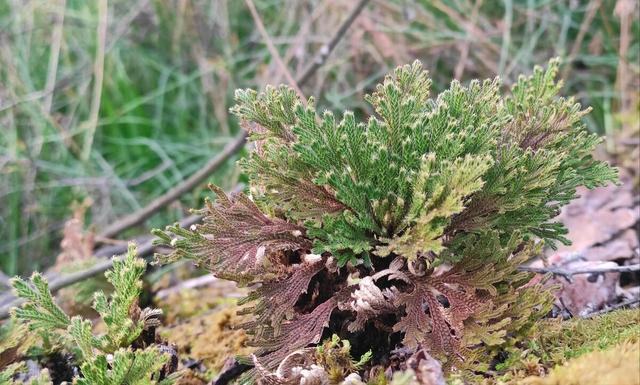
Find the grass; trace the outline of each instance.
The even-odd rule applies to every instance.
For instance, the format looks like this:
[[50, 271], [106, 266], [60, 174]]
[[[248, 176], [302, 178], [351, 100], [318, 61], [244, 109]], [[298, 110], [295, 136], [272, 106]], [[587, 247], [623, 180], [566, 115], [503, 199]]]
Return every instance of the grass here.
[[[227, 114], [235, 88], [285, 82], [261, 38], [243, 1], [95, 0], [34, 0], [0, 2], [0, 200], [0, 267], [6, 274], [24, 273], [50, 265], [56, 256], [63, 222], [70, 216], [72, 204], [89, 196], [93, 202], [86, 219], [98, 230], [119, 217], [138, 209], [190, 175], [233, 138], [239, 127]], [[555, 56], [566, 57], [567, 93], [577, 94], [580, 101], [595, 108], [586, 122], [590, 130], [605, 134], [616, 131], [616, 115], [623, 101], [615, 80], [619, 77], [621, 22], [613, 11], [617, 1], [556, 2], [545, 0], [502, 1], [447, 0], [413, 1], [373, 0], [326, 63], [302, 91], [318, 98], [320, 104], [330, 109], [349, 108], [361, 114], [371, 114], [369, 107], [357, 101], [393, 66], [421, 58], [434, 77], [436, 91], [444, 88], [454, 76], [464, 80], [501, 74], [507, 86], [519, 74]], [[294, 76], [302, 71], [353, 5], [349, 0], [277, 1], [255, 0], [256, 6], [275, 44]], [[200, 187], [150, 220], [145, 227], [161, 226], [184, 215], [185, 207], [197, 206], [204, 192]], [[637, 80], [640, 27], [635, 13], [630, 27], [632, 40], [627, 53], [625, 71]], [[227, 189], [241, 176], [231, 161], [212, 180]], [[122, 237], [147, 231], [140, 227]]]

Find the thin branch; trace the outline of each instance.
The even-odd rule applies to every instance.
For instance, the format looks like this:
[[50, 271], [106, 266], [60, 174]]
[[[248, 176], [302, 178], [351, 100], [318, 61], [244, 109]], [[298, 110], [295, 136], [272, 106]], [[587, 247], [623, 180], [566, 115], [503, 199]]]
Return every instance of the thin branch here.
[[249, 365], [240, 363], [237, 359], [234, 358], [232, 363], [223, 367], [217, 377], [210, 381], [207, 385], [226, 385], [232, 382], [235, 378], [239, 376], [251, 368]]
[[305, 98], [296, 81], [291, 74], [273, 43], [252, 0], [244, 0], [251, 13], [257, 28], [265, 42], [270, 53], [273, 58], [290, 85], [296, 92], [302, 101], [304, 102]]
[[603, 0], [591, 0], [589, 4], [586, 14], [581, 24], [577, 35], [575, 39], [570, 52], [566, 60], [566, 65], [562, 73], [561, 78], [563, 79], [567, 79], [572, 67], [572, 62], [580, 50], [581, 49], [583, 40], [595, 16], [597, 11], [601, 6]]
[[10, 278], [4, 272], [0, 271], [0, 285], [6, 287], [10, 287]]
[[603, 273], [616, 272], [620, 273], [625, 272], [631, 272], [640, 271], [640, 264], [635, 264], [633, 265], [609, 267], [590, 268], [570, 270], [565, 268], [557, 267], [539, 267], [523, 266], [517, 267], [519, 271], [533, 272], [534, 273], [543, 274], [552, 273], [550, 274], [561, 276], [571, 283], [573, 282], [572, 275], [591, 274], [595, 273], [599, 274]]
[[[472, 36], [468, 28], [466, 32], [465, 40], [460, 50], [460, 57], [458, 62], [455, 68], [454, 75], [455, 79], [461, 80], [463, 74], [465, 69], [466, 64], [468, 57]], [[475, 25], [479, 10], [483, 0], [476, 0], [473, 7], [471, 14], [470, 20], [471, 24]]]
[[215, 285], [225, 292], [225, 298], [231, 298], [236, 297], [240, 298], [245, 296], [247, 294], [243, 294], [242, 290], [238, 288], [234, 282], [221, 280], [211, 274], [207, 274], [178, 282], [176, 285], [157, 291], [154, 295], [155, 300], [163, 300], [175, 294], [180, 293], [186, 290], [196, 289]]
[[340, 26], [334, 35], [328, 43], [322, 46], [317, 55], [313, 61], [298, 79], [298, 84], [301, 86], [308, 81], [313, 74], [325, 63], [328, 57], [343, 37], [347, 31], [362, 11], [369, 1], [370, 0], [360, 0], [358, 4], [354, 8], [343, 23]]
[[99, 238], [110, 238], [126, 230], [143, 222], [161, 209], [179, 198], [185, 193], [191, 190], [203, 182], [227, 160], [243, 148], [247, 135], [244, 130], [238, 137], [224, 147], [222, 151], [209, 161], [206, 165], [180, 184], [171, 189], [161, 196], [155, 199], [146, 206], [139, 210], [118, 220], [109, 226], [96, 236]]
[[640, 298], [632, 298], [634, 299], [627, 300], [617, 304], [609, 306], [607, 308], [587, 314], [582, 318], [591, 318], [611, 312], [615, 310], [628, 307], [630, 308], [639, 303], [640, 303]]

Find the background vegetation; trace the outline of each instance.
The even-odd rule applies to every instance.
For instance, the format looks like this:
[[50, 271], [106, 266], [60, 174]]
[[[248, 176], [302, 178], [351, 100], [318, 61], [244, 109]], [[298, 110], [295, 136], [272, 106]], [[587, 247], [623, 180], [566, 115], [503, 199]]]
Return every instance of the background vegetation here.
[[[0, 232], [0, 268], [8, 275], [44, 268], [54, 261], [64, 224], [78, 204], [88, 206], [85, 221], [99, 231], [118, 218], [141, 208], [195, 172], [232, 140], [240, 128], [227, 112], [235, 88], [286, 82], [244, 2], [228, 0], [6, 0], [0, 2]], [[611, 137], [630, 130], [637, 138], [637, 98], [640, 51], [640, 29], [637, 0], [503, 0], [372, 0], [322, 67], [302, 89], [305, 95], [316, 97], [320, 106], [330, 109], [352, 109], [363, 115], [371, 113], [362, 102], [362, 95], [394, 67], [420, 58], [434, 79], [434, 92], [444, 89], [451, 80], [502, 76], [506, 87], [514, 81], [514, 77], [555, 56], [563, 57], [562, 75], [566, 80], [565, 94], [576, 94], [582, 103], [595, 108], [586, 121], [589, 129]], [[331, 37], [355, 2], [344, 0], [253, 0], [271, 40], [294, 77], [302, 73], [320, 47]], [[123, 239], [184, 217], [186, 207], [197, 207], [204, 190], [198, 187], [136, 229], [120, 235]], [[210, 180], [228, 190], [242, 179], [231, 158]], [[616, 152], [615, 141], [607, 140], [607, 151]]]

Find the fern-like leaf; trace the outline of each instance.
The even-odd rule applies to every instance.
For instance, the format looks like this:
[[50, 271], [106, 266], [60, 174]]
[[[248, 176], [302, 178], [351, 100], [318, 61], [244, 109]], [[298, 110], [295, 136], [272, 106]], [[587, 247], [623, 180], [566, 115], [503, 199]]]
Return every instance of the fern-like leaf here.
[[30, 283], [18, 277], [12, 278], [12, 285], [16, 295], [26, 301], [22, 307], [13, 309], [13, 315], [20, 321], [27, 322], [32, 330], [40, 330], [47, 331], [64, 330], [70, 325], [70, 319], [64, 312], [55, 302], [49, 290], [48, 283], [38, 272], [32, 274]]
[[159, 234], [166, 241], [176, 249], [170, 259], [175, 259], [183, 256], [192, 259], [202, 265], [211, 269], [217, 276], [238, 281], [251, 281], [253, 276], [274, 263], [269, 259], [279, 251], [287, 250], [308, 249], [311, 243], [304, 237], [304, 228], [277, 218], [269, 218], [247, 197], [243, 193], [230, 198], [216, 186], [210, 186], [218, 198], [215, 204], [207, 201], [207, 208], [200, 213], [204, 216], [202, 224], [193, 226], [190, 231], [173, 226], [167, 230], [182, 238], [171, 240], [167, 233]]

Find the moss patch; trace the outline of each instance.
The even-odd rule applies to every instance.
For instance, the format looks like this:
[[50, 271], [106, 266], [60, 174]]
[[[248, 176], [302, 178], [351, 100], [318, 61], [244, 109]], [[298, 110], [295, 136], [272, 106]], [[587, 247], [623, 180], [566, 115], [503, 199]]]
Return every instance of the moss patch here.
[[640, 342], [627, 342], [614, 346], [604, 351], [594, 351], [569, 361], [564, 365], [556, 368], [545, 378], [535, 377], [525, 379], [521, 384], [534, 385], [635, 385], [640, 384]]
[[581, 356], [592, 351], [604, 350], [623, 342], [637, 342], [640, 338], [640, 309], [627, 309], [609, 313], [589, 319], [577, 319], [569, 321], [543, 321], [538, 324], [534, 340], [537, 345], [543, 360], [559, 364], [569, 359]]
[[567, 321], [557, 320], [545, 320], [538, 322], [531, 338], [522, 346], [510, 349], [508, 358], [503, 362], [497, 365], [496, 372], [505, 374], [496, 378], [496, 383], [518, 383], [524, 378], [530, 376], [543, 376], [553, 368], [562, 365], [572, 359], [594, 352], [603, 351], [621, 344], [631, 344], [640, 342], [640, 310], [636, 309], [620, 310], [589, 319], [575, 319]]
[[244, 320], [236, 314], [237, 309], [234, 305], [221, 309], [212, 311], [202, 315], [191, 318], [176, 326], [162, 329], [161, 334], [164, 338], [178, 345], [180, 357], [190, 357], [201, 361], [207, 369], [209, 375], [216, 373], [222, 368], [226, 359], [239, 355], [249, 355], [253, 350], [246, 346], [247, 336], [243, 330], [233, 328]]
[[[156, 298], [154, 305], [163, 310], [164, 320], [165, 324], [169, 325], [179, 323], [192, 317], [201, 315], [207, 313], [212, 309], [221, 306], [234, 305], [238, 296], [239, 297], [245, 293], [236, 287], [234, 283], [225, 281], [220, 281], [215, 284], [196, 288], [183, 289], [169, 294], [163, 298]], [[232, 297], [230, 293], [234, 294]]]

